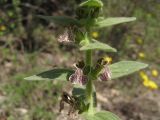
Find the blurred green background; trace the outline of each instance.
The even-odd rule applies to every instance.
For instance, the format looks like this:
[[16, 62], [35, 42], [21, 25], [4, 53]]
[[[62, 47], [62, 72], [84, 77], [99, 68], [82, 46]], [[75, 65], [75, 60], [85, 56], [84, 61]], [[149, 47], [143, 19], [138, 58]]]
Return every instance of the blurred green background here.
[[[60, 116], [58, 113], [59, 106], [58, 106], [61, 93], [63, 90], [68, 89], [66, 86], [71, 86], [69, 83], [65, 85], [62, 83], [51, 81], [34, 81], [32, 82], [26, 81], [22, 78], [56, 67], [72, 67], [73, 63], [84, 57], [80, 51], [73, 45], [66, 45], [58, 43], [56, 39], [58, 35], [63, 33], [63, 28], [53, 23], [37, 18], [36, 15], [65, 15], [74, 17], [74, 11], [76, 7], [82, 0], [4, 0], [0, 0], [0, 120], [54, 120]], [[112, 54], [108, 54], [101, 52], [95, 52], [95, 59], [101, 56], [104, 56], [112, 59], [112, 63], [121, 60], [137, 60], [149, 64], [148, 68], [135, 74], [102, 84], [97, 82], [98, 98], [100, 108], [111, 111], [118, 115], [124, 120], [160, 120], [160, 96], [159, 92], [160, 78], [160, 16], [160, 0], [103, 0], [104, 4], [103, 13], [106, 17], [128, 17], [133, 16], [137, 18], [136, 21], [110, 27], [97, 31], [95, 30], [92, 34], [96, 39], [109, 44], [117, 49], [119, 53]]]

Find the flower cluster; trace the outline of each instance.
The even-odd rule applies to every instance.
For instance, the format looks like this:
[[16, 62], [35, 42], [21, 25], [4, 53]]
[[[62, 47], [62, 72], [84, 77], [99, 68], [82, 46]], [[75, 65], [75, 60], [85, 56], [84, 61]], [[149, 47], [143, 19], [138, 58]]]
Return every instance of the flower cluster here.
[[140, 73], [140, 77], [141, 77], [143, 81], [143, 85], [148, 88], [152, 90], [155, 90], [159, 88], [158, 86], [153, 80], [149, 79], [149, 78], [145, 72], [141, 71]]
[[[96, 65], [94, 69], [93, 67], [92, 73], [96, 75], [95, 78], [96, 79], [100, 80], [101, 81], [106, 81], [111, 80], [111, 75], [112, 75], [108, 65], [108, 61], [104, 60], [104, 58], [102, 58], [98, 60]], [[74, 64], [75, 70], [73, 74], [69, 77], [69, 81], [73, 84], [85, 85], [88, 81], [86, 70], [86, 68], [84, 62], [80, 61], [82, 62], [78, 62], [78, 64]]]

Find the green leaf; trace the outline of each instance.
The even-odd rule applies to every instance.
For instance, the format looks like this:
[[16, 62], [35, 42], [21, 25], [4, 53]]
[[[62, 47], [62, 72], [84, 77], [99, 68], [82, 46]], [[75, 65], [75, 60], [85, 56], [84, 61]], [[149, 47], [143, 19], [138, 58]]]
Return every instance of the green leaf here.
[[67, 81], [69, 77], [73, 72], [72, 70], [66, 69], [60, 69], [56, 68], [58, 69], [54, 69], [43, 72], [29, 77], [23, 78], [26, 80], [56, 80], [54, 79], [59, 80]]
[[145, 68], [149, 65], [142, 63], [134, 61], [120, 61], [122, 62], [118, 62], [111, 65], [109, 65], [110, 71], [111, 69], [112, 77], [111, 78], [113, 79], [128, 75], [135, 72]]
[[82, 18], [84, 19], [80, 19], [79, 22], [80, 22], [82, 26], [89, 26], [87, 27], [91, 26], [95, 26], [94, 25], [96, 21], [95, 19], [89, 18]]
[[113, 18], [100, 19], [95, 23], [95, 27], [101, 28], [114, 25], [122, 23], [129, 22], [136, 20], [136, 18], [134, 17], [115, 17]]
[[100, 42], [96, 40], [92, 40], [91, 42], [81, 47], [80, 50], [84, 51], [85, 50], [96, 50], [94, 49], [98, 50], [102, 50], [108, 52], [114, 52], [118, 51], [114, 48], [113, 48], [110, 46], [106, 44]]
[[84, 2], [79, 5], [81, 7], [85, 6], [94, 7], [103, 7], [103, 4], [101, 0], [88, 0]]
[[70, 17], [64, 16], [48, 16], [38, 15], [38, 17], [46, 20], [50, 22], [53, 22], [57, 24], [65, 26], [72, 25], [78, 25], [79, 27], [80, 24], [78, 20]]
[[72, 91], [72, 95], [75, 96], [84, 96], [85, 94], [85, 88], [83, 86], [75, 85], [74, 86], [74, 87]]
[[119, 117], [112, 113], [108, 111], [100, 111], [102, 112], [98, 112], [92, 115], [90, 115], [86, 113], [82, 114], [82, 115], [85, 119], [86, 120], [121, 120]]

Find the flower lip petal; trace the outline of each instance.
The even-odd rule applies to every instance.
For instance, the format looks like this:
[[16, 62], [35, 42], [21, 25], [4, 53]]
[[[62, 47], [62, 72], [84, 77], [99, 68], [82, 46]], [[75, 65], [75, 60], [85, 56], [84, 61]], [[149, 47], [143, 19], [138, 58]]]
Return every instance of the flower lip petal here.
[[82, 77], [82, 85], [85, 85], [87, 83], [88, 79], [86, 75], [85, 75], [83, 76]]

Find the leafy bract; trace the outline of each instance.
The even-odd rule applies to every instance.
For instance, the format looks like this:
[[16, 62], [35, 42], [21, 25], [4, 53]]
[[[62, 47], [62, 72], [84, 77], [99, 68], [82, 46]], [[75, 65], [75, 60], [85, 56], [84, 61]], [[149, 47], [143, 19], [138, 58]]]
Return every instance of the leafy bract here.
[[[79, 98], [76, 100], [80, 100], [83, 104], [83, 107], [80, 107], [83, 109], [79, 110], [82, 112], [87, 111], [89, 106], [88, 107], [89, 103], [87, 102], [86, 95], [86, 86], [84, 86], [74, 85], [74, 87], [72, 91], [72, 95], [76, 97], [77, 98]], [[96, 95], [95, 89], [94, 88], [93, 94], [94, 104], [93, 102], [94, 106], [94, 108], [97, 104]]]
[[99, 112], [98, 112], [92, 115], [90, 115], [86, 113], [82, 114], [82, 115], [85, 119], [86, 120], [121, 120], [119, 117], [112, 113], [107, 111], [101, 111]]
[[67, 81], [69, 77], [73, 72], [73, 71], [68, 69], [64, 69], [56, 68], [58, 69], [54, 69], [43, 72], [29, 77], [23, 78], [26, 80], [60, 80]]
[[102, 4], [101, 0], [88, 0], [84, 2], [79, 5], [81, 7], [85, 6], [92, 7], [103, 7], [103, 2]]
[[74, 85], [74, 87], [72, 91], [72, 95], [75, 96], [84, 96], [85, 94], [85, 87], [84, 86]]
[[121, 61], [116, 63], [115, 63], [111, 65], [109, 65], [110, 71], [111, 69], [112, 77], [111, 78], [113, 79], [128, 75], [135, 72], [145, 68], [149, 65], [140, 62], [132, 61]]
[[81, 47], [80, 50], [84, 51], [85, 50], [102, 50], [108, 52], [116, 52], [117, 50], [116, 49], [111, 47], [111, 46], [108, 45], [103, 43], [96, 40], [92, 40], [91, 42]]
[[70, 17], [64, 16], [48, 16], [38, 15], [38, 17], [46, 20], [50, 22], [53, 22], [60, 25], [67, 26], [71, 25], [75, 25], [79, 26], [80, 24], [78, 20]]
[[96, 23], [95, 22], [95, 27], [100, 28], [101, 28], [114, 25], [122, 23], [129, 22], [136, 20], [136, 18], [134, 17], [113, 17], [109, 18], [103, 19], [98, 19]]

